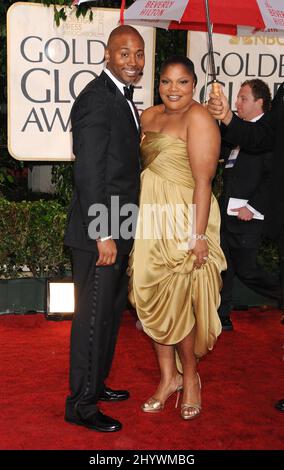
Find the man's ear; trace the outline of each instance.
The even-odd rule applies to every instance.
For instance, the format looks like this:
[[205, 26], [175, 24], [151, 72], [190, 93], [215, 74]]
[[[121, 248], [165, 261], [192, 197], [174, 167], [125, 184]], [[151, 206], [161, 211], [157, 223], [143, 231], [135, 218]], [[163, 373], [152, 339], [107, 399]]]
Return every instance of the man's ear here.
[[110, 58], [110, 55], [108, 49], [106, 49], [105, 52], [105, 61], [108, 62]]
[[262, 110], [263, 110], [263, 106], [264, 102], [263, 98], [260, 98], [260, 102]]

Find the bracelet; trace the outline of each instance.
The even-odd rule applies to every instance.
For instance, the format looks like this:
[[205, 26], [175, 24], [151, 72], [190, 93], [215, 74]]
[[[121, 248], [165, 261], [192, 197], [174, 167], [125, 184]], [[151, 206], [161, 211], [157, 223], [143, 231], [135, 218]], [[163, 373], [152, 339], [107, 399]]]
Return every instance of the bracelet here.
[[100, 237], [97, 239], [95, 240], [98, 242], [103, 242], [107, 240], [112, 239], [112, 238], [111, 234], [110, 236], [108, 236], [100, 238]]
[[193, 234], [192, 237], [193, 239], [198, 240], [207, 240], [208, 237], [204, 234]]

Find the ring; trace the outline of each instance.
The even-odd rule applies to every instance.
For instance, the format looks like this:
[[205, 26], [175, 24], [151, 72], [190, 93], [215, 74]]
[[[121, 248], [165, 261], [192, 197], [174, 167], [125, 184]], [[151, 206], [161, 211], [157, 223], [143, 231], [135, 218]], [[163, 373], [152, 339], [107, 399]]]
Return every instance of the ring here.
[[207, 260], [209, 258], [206, 256], [202, 258], [204, 259], [202, 260]]

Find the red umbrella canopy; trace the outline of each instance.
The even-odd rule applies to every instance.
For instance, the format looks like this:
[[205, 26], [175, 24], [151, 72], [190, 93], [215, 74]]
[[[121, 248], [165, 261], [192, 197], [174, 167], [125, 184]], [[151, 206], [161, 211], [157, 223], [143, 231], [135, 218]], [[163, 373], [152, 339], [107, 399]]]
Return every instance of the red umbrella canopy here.
[[[148, 25], [170, 29], [177, 29], [203, 31], [207, 31], [206, 21], [205, 0], [137, 0], [124, 12], [124, 22], [133, 24]], [[214, 32], [233, 35], [237, 35], [237, 26], [249, 26], [256, 29], [263, 29], [266, 27], [261, 14], [257, 0], [209, 0], [211, 22], [214, 26]], [[122, 5], [121, 9], [123, 14], [125, 0], [122, 0]], [[273, 2], [282, 3], [282, 0], [270, 0]], [[176, 13], [181, 11], [180, 16]]]
[[[251, 26], [257, 29], [261, 29], [266, 28], [256, 0], [209, 0], [210, 13], [211, 21], [214, 26], [214, 32], [225, 34], [236, 35], [238, 26]], [[180, 22], [174, 21], [169, 24], [169, 29], [181, 29], [201, 31], [207, 31], [206, 21], [205, 4], [204, 0], [188, 0], [188, 3]]]

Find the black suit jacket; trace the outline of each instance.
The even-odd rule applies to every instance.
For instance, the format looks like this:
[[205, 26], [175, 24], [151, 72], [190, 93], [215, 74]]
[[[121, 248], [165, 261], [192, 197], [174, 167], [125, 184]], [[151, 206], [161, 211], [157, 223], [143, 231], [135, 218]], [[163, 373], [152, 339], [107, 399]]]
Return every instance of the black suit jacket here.
[[269, 190], [269, 204], [265, 220], [265, 232], [272, 237], [277, 237], [284, 224], [284, 82], [279, 88], [277, 94], [273, 100], [271, 109], [262, 120], [255, 123], [251, 123], [243, 121], [234, 115], [232, 120], [228, 127], [224, 136], [227, 142], [244, 147], [249, 150], [262, 152], [268, 150], [273, 150], [273, 157], [271, 183]]
[[227, 168], [225, 167], [231, 151], [234, 146], [223, 143], [221, 149], [221, 156], [224, 160], [223, 179], [223, 189], [220, 200], [220, 205], [222, 217], [222, 225], [234, 232], [239, 233], [244, 233], [257, 232], [262, 229], [263, 221], [256, 219], [249, 221], [241, 221], [235, 216], [231, 216], [227, 214], [227, 209], [229, 198], [233, 198], [248, 199], [248, 204], [258, 211], [266, 216], [268, 203], [272, 162], [272, 152], [257, 153], [249, 152], [242, 147], [238, 154], [237, 159], [233, 168]]
[[[90, 236], [89, 225], [99, 214], [100, 212], [89, 214], [89, 208], [94, 204], [100, 204], [101, 209], [105, 208], [108, 216], [107, 226], [101, 222], [99, 237], [111, 235], [117, 244], [118, 254], [129, 254], [134, 238], [124, 239], [117, 229], [126, 218], [127, 214], [119, 215], [121, 208], [126, 204], [138, 204], [140, 173], [139, 151], [140, 137], [132, 112], [127, 101], [108, 75], [102, 72], [100, 76], [89, 83], [83, 90], [75, 101], [71, 111], [71, 118], [73, 138], [73, 151], [75, 156], [74, 171], [74, 188], [73, 197], [69, 211], [65, 240], [66, 245], [80, 249], [97, 252], [97, 241]], [[115, 200], [111, 200], [113, 196], [117, 196]]]

